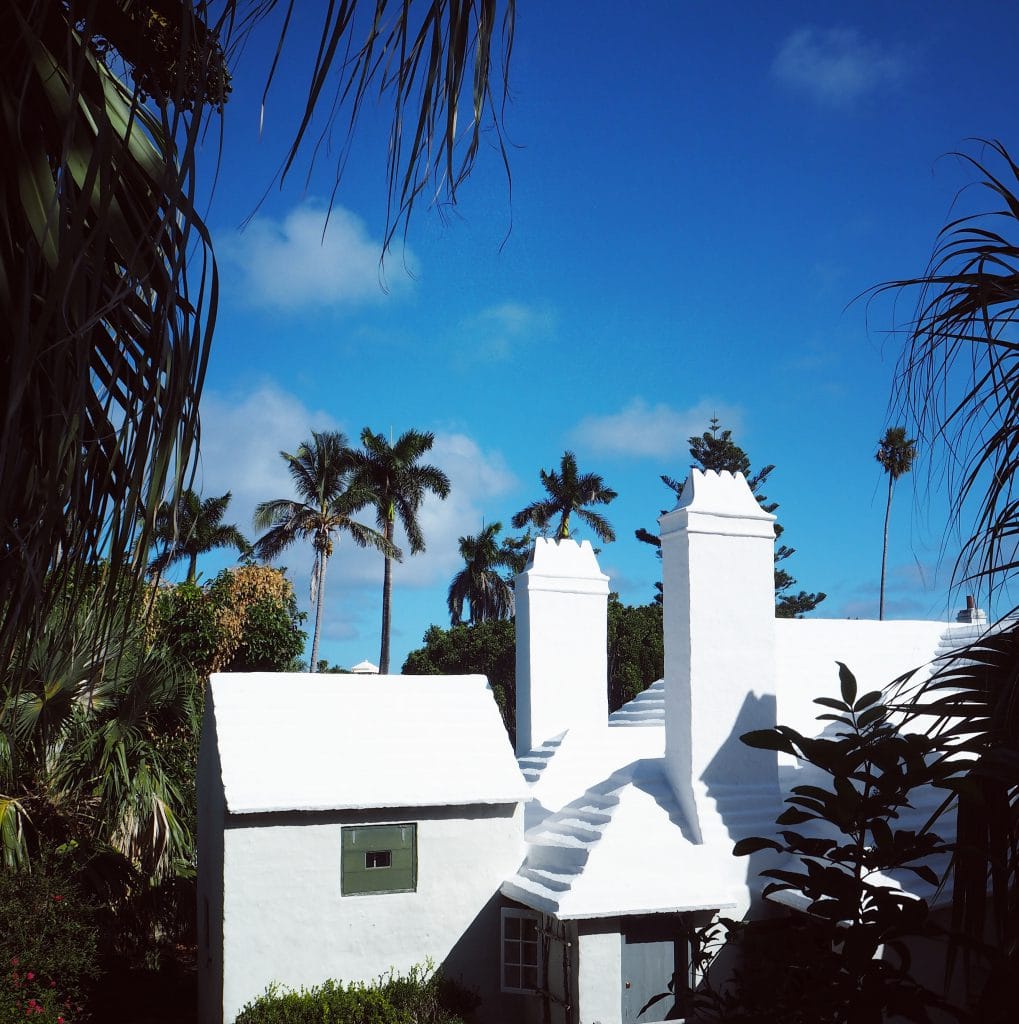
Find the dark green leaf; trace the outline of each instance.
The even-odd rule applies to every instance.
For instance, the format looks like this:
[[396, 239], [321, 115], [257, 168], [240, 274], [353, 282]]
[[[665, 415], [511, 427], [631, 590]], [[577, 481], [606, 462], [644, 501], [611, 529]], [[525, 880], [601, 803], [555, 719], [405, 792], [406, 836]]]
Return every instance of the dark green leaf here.
[[856, 699], [857, 691], [857, 682], [855, 677], [849, 668], [843, 662], [837, 662], [839, 669], [839, 675], [842, 698], [846, 705], [852, 706]]

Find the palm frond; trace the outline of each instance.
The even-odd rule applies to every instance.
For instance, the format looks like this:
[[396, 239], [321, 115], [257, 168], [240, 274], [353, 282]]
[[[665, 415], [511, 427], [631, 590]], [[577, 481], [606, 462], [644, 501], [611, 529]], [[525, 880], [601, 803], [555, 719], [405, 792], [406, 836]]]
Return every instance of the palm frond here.
[[[913, 292], [917, 297], [914, 317], [907, 326], [908, 340], [900, 362], [896, 399], [931, 458], [931, 471], [944, 474], [954, 524], [967, 539], [956, 565], [957, 578], [983, 581], [992, 590], [1003, 585], [1019, 566], [1015, 557], [1019, 496], [1012, 490], [1019, 459], [1019, 403], [1015, 402], [1019, 365], [1019, 169], [1000, 142], [983, 142], [989, 160], [964, 153], [954, 154], [977, 173], [980, 193], [990, 193], [997, 206], [953, 219], [940, 231], [934, 252], [923, 276], [891, 282], [875, 290], [875, 295], [889, 290]], [[1004, 174], [995, 174], [990, 159], [1003, 163]]]

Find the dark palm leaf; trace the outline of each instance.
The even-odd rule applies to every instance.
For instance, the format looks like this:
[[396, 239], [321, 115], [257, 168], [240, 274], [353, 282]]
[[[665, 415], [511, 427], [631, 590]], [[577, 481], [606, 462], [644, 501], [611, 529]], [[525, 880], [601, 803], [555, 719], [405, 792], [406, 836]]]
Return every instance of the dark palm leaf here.
[[[0, 665], [6, 667], [32, 647], [32, 636], [54, 625], [52, 614], [67, 587], [83, 588], [88, 566], [102, 556], [110, 561], [103, 607], [111, 609], [122, 581], [141, 577], [158, 501], [187, 486], [198, 439], [197, 411], [215, 318], [217, 281], [208, 233], [194, 206], [196, 156], [212, 110], [221, 109], [231, 89], [224, 54], [274, 12], [286, 15], [279, 48], [290, 26], [294, 0], [225, 0], [214, 23], [206, 3], [134, 3], [127, 0], [3, 0], [5, 31], [0, 39], [0, 289], [0, 394], [4, 415], [0, 441]], [[503, 157], [500, 112], [491, 84], [499, 72], [491, 47], [501, 28], [494, 0], [361, 4], [345, 0], [324, 6], [311, 86], [282, 173], [292, 168], [321, 99], [353, 130], [363, 103], [388, 98], [392, 104], [387, 245], [424, 190], [453, 202], [478, 153], [481, 133], [491, 128]], [[504, 53], [510, 56], [515, 3], [506, 0], [501, 18]], [[114, 622], [112, 612], [96, 625], [95, 644], [101, 648]], [[110, 68], [124, 69], [135, 85], [118, 80]], [[272, 82], [280, 51], [266, 76]]]
[[570, 537], [570, 518], [575, 513], [590, 527], [601, 540], [608, 542], [615, 539], [614, 531], [604, 517], [585, 507], [594, 504], [607, 504], [617, 497], [617, 492], [604, 486], [603, 478], [596, 474], [579, 474], [575, 454], [566, 450], [561, 459], [560, 470], [539, 471], [540, 480], [550, 497], [532, 503], [512, 517], [513, 528], [519, 529], [530, 523], [541, 531], [545, 531], [552, 519], [559, 515], [556, 537], [561, 540]]
[[915, 318], [909, 326], [909, 341], [900, 363], [898, 399], [911, 418], [919, 440], [942, 459], [931, 459], [931, 468], [944, 472], [956, 524], [967, 538], [957, 568], [961, 576], [982, 579], [993, 588], [1016, 569], [1015, 543], [1019, 521], [1019, 497], [1012, 489], [1019, 462], [1019, 402], [1015, 401], [1019, 379], [1019, 203], [1019, 169], [999, 142], [988, 142], [986, 148], [1003, 162], [1007, 176], [994, 174], [987, 163], [966, 154], [957, 154], [981, 176], [980, 186], [1001, 203], [987, 212], [957, 218], [943, 228], [927, 271], [922, 277], [892, 282], [878, 290], [916, 289], [918, 296]]
[[[371, 494], [376, 511], [377, 524], [390, 544], [393, 540], [396, 521], [400, 522], [407, 536], [411, 555], [425, 551], [425, 542], [417, 516], [422, 501], [429, 492], [443, 499], [449, 495], [450, 485], [448, 477], [437, 467], [419, 462], [435, 443], [433, 433], [408, 430], [393, 443], [366, 427], [361, 434], [362, 450], [354, 452], [357, 485]], [[392, 557], [386, 555], [384, 566], [380, 662], [380, 674], [387, 674], [389, 666], [390, 629], [392, 580]]]
[[192, 489], [187, 489], [173, 502], [162, 502], [157, 510], [153, 532], [153, 543], [161, 547], [161, 551], [149, 564], [149, 573], [158, 574], [180, 561], [187, 560], [189, 564], [188, 581], [195, 580], [197, 559], [200, 555], [225, 547], [234, 547], [243, 555], [251, 546], [235, 525], [221, 523], [231, 498], [230, 492], [217, 498], [202, 499]]
[[459, 551], [466, 564], [451, 581], [447, 597], [447, 604], [453, 626], [462, 621], [464, 602], [468, 604], [471, 624], [508, 618], [514, 613], [514, 598], [512, 586], [496, 571], [507, 564], [505, 555], [496, 540], [502, 523], [496, 522], [485, 526], [478, 535], [459, 537]]
[[[982, 582], [991, 594], [1005, 585], [1019, 567], [1015, 546], [1019, 535], [1019, 496], [1013, 491], [1019, 453], [1019, 168], [1000, 142], [986, 142], [987, 159], [958, 154], [979, 175], [979, 192], [994, 197], [990, 210], [954, 219], [943, 228], [925, 274], [886, 285], [877, 291], [910, 289], [919, 295], [900, 369], [898, 398], [911, 419], [918, 437], [935, 456], [929, 464], [943, 468], [955, 526], [967, 538], [956, 566], [957, 576]], [[1019, 941], [1015, 912], [1019, 880], [1019, 626], [1010, 622], [971, 646], [912, 693], [913, 714], [933, 717], [947, 756], [960, 760], [955, 792], [958, 840], [953, 879], [955, 924], [979, 941], [985, 937], [984, 913], [990, 891], [994, 935], [1013, 979]]]
[[256, 528], [267, 530], [253, 545], [254, 554], [265, 560], [273, 560], [298, 540], [310, 541], [316, 554], [312, 578], [312, 600], [316, 606], [310, 670], [317, 670], [326, 568], [333, 551], [334, 539], [345, 533], [360, 547], [372, 547], [389, 557], [400, 558], [400, 551], [385, 534], [355, 520], [353, 516], [373, 503], [374, 496], [355, 475], [354, 454], [348, 446], [346, 436], [340, 432], [313, 432], [311, 440], [302, 443], [295, 454], [282, 452], [300, 499], [274, 499], [260, 503], [255, 509], [254, 522]]

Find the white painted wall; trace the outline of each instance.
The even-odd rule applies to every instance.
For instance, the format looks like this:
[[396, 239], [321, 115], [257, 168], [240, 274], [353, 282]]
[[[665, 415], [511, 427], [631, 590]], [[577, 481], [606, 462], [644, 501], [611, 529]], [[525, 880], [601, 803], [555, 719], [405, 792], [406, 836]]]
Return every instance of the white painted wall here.
[[[695, 838], [706, 841], [712, 832], [731, 835], [740, 828], [735, 819], [751, 814], [755, 805], [778, 794], [775, 755], [750, 749], [739, 742], [739, 734], [775, 725], [774, 517], [760, 508], [742, 475], [692, 469], [676, 508], [661, 517], [664, 594], [666, 762], [668, 775]], [[732, 803], [723, 826], [717, 809], [719, 800]]]
[[[500, 1021], [498, 886], [519, 864], [522, 854], [522, 809], [518, 806], [456, 808], [435, 812], [409, 809], [396, 815], [348, 816], [331, 821], [294, 815], [246, 816], [226, 829], [224, 846], [223, 961], [226, 965], [223, 990], [223, 1020], [229, 1023], [246, 1002], [260, 995], [271, 980], [293, 987], [314, 985], [328, 979], [369, 981], [392, 968], [402, 972], [429, 957], [480, 990], [489, 1003], [481, 1012], [481, 1019]], [[341, 830], [344, 825], [417, 822], [418, 861], [417, 892], [343, 897], [340, 886]]]
[[555, 541], [538, 538], [528, 568], [515, 579], [516, 621], [516, 697], [517, 753], [524, 753], [568, 729], [581, 730], [604, 727], [607, 720], [607, 618], [608, 578], [600, 570], [590, 542]]

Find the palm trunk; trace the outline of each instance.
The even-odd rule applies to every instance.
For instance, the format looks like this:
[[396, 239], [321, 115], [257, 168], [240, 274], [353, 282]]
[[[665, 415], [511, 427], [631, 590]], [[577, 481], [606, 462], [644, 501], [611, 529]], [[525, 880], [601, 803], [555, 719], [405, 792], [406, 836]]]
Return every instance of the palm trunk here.
[[[392, 558], [387, 554], [384, 561], [383, 597], [381, 643], [379, 671], [380, 675], [389, 675], [391, 598], [392, 586]], [[386, 538], [391, 544], [394, 531], [394, 524], [392, 519], [387, 519], [385, 531]]]
[[197, 570], [197, 553], [192, 553], [189, 557], [189, 568], [187, 578], [187, 583], [194, 583], [195, 581]]
[[888, 495], [885, 514], [881, 570], [879, 597], [879, 620], [883, 620], [884, 614], [884, 601], [886, 570], [886, 561], [888, 541], [888, 532], [894, 477], [889, 473], [889, 482]]
[[310, 666], [309, 671], [313, 673], [317, 672], [318, 655], [324, 591], [326, 571], [328, 556], [324, 551], [317, 554], [319, 561], [316, 594], [316, 613]]

